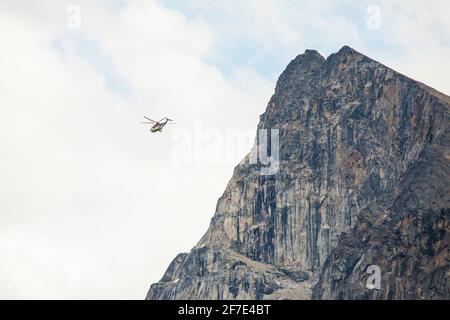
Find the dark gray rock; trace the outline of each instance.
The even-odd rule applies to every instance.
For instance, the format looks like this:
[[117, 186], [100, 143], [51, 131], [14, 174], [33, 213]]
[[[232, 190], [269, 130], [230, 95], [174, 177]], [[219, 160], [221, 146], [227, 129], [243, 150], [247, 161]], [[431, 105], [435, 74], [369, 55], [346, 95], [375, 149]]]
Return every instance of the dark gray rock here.
[[[309, 50], [295, 58], [281, 75], [265, 112], [261, 117], [258, 129], [279, 129], [280, 161], [279, 171], [273, 175], [261, 175], [262, 164], [248, 164], [249, 155], [235, 169], [233, 176], [219, 201], [208, 231], [190, 253], [177, 256], [159, 283], [151, 285], [147, 299], [306, 299], [311, 297], [310, 287], [314, 285], [313, 299], [367, 299], [412, 298], [449, 299], [449, 226], [450, 98], [422, 84], [400, 74], [348, 47], [344, 47], [326, 59], [316, 51]], [[368, 265], [379, 265], [382, 277], [382, 290], [366, 289]]]

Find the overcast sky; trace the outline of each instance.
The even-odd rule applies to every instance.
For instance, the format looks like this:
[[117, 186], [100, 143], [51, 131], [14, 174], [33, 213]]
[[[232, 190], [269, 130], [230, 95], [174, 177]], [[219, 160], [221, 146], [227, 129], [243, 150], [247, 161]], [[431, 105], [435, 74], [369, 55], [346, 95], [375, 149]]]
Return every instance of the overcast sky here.
[[[289, 61], [307, 48], [316, 49], [325, 56], [347, 45], [449, 95], [450, 47], [450, 3], [443, 1], [352, 1], [224, 0], [50, 1], [0, 0], [0, 298], [110, 298], [143, 299], [151, 283], [158, 281], [176, 253], [189, 251], [206, 231], [218, 197], [222, 194], [236, 164], [248, 151], [260, 114], [264, 112], [277, 78]], [[177, 121], [160, 133], [151, 135], [141, 122], [143, 114], [158, 119], [167, 116]]]

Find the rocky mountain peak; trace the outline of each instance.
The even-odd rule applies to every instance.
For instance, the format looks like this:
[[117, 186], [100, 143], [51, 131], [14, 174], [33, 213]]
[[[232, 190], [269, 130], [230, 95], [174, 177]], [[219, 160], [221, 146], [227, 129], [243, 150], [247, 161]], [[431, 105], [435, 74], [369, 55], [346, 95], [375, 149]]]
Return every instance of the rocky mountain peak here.
[[[238, 165], [216, 208], [210, 227], [199, 243], [190, 252], [178, 255], [170, 265], [162, 279], [150, 288], [147, 298], [152, 299], [321, 299], [418, 299], [423, 298], [450, 299], [450, 108], [449, 97], [402, 75], [346, 46], [326, 59], [314, 50], [308, 50], [291, 61], [278, 80], [275, 91], [259, 124], [258, 129], [276, 129], [279, 133], [279, 149], [270, 151], [279, 153], [279, 169], [271, 175], [262, 173], [261, 166], [245, 162]], [[380, 289], [367, 286], [368, 273], [374, 267], [382, 278]]]
[[299, 55], [289, 63], [287, 67], [280, 77], [279, 82], [283, 83], [286, 79], [285, 74], [294, 75], [298, 78], [303, 74], [307, 74], [314, 71], [319, 71], [319, 69], [324, 69], [324, 71], [338, 64], [350, 64], [357, 61], [366, 60], [366, 62], [374, 61], [348, 46], [344, 46], [338, 52], [331, 54], [328, 58], [324, 58], [317, 50], [306, 49], [304, 53]]
[[336, 53], [334, 54], [340, 57], [349, 57], [362, 56], [367, 57], [354, 49], [346, 45], [345, 45]]

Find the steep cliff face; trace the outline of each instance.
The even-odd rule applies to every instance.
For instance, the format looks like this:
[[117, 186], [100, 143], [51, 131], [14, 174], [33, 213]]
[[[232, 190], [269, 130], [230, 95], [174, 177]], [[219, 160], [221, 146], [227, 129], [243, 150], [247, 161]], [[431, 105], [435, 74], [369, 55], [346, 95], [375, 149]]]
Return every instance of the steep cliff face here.
[[[273, 174], [264, 174], [264, 164], [249, 161], [257, 147], [236, 167], [232, 178], [219, 201], [208, 231], [190, 253], [178, 254], [159, 283], [151, 285], [147, 299], [247, 299], [370, 298], [449, 298], [450, 249], [449, 226], [450, 191], [450, 98], [406, 77], [347, 47], [325, 59], [317, 51], [307, 50], [292, 61], [280, 77], [266, 111], [261, 117], [258, 129], [276, 129], [279, 136], [279, 148], [273, 148], [270, 137], [268, 143], [269, 154], [279, 154], [279, 169]], [[366, 287], [368, 265], [378, 265], [381, 271], [381, 290], [371, 290]]]
[[[421, 153], [418, 160], [410, 166], [399, 182], [398, 195], [382, 197], [364, 209], [351, 233], [342, 234], [338, 245], [326, 262], [321, 276], [314, 289], [313, 299], [450, 299], [450, 164], [449, 157], [442, 154], [437, 146], [427, 145]], [[380, 267], [380, 290], [368, 290], [366, 285], [369, 275], [367, 268], [373, 265]]]

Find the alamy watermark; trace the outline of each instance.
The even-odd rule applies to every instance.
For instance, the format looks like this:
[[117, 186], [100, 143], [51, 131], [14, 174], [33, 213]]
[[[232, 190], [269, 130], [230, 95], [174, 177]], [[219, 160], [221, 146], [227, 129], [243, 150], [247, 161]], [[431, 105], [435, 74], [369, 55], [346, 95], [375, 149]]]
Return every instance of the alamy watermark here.
[[66, 285], [69, 290], [78, 290], [81, 286], [81, 274], [82, 276], [81, 268], [77, 265], [71, 265], [67, 267]]
[[252, 165], [260, 164], [260, 173], [263, 175], [273, 175], [277, 173], [279, 169], [280, 156], [279, 135], [279, 129], [258, 129], [256, 140], [254, 130], [234, 129], [223, 130], [211, 129], [206, 129], [202, 128], [201, 123], [197, 122], [193, 126], [193, 130], [178, 129], [173, 132], [171, 139], [176, 142], [172, 150], [172, 163], [179, 165], [189, 165], [193, 164], [204, 165], [214, 165], [235, 164], [242, 160], [243, 156], [248, 153], [246, 163]]
[[378, 290], [381, 289], [381, 270], [379, 266], [375, 265], [371, 265], [367, 267], [366, 273], [370, 274], [366, 282], [366, 288], [371, 290], [376, 289]]
[[[280, 158], [279, 135], [279, 129], [271, 129], [270, 132], [270, 148], [269, 148], [268, 137], [268, 133], [267, 129], [259, 129], [256, 144], [250, 153], [248, 163], [253, 164], [261, 164], [261, 175], [273, 175], [277, 173], [279, 169]], [[270, 149], [270, 154], [269, 156], [269, 151]]]
[[367, 8], [366, 12], [367, 16], [366, 17], [366, 25], [369, 30], [377, 30], [381, 28], [381, 8], [377, 5], [371, 5]]
[[67, 7], [66, 10], [67, 17], [66, 21], [66, 25], [67, 29], [72, 30], [80, 30], [81, 28], [81, 8], [77, 5], [72, 4]]

